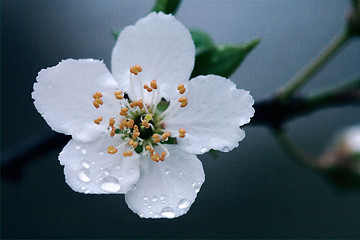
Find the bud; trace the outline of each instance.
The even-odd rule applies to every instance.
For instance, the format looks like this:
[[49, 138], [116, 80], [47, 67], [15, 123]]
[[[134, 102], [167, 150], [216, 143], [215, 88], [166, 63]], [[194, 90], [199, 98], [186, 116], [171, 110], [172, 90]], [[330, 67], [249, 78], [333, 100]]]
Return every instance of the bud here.
[[346, 129], [334, 138], [333, 142], [328, 149], [320, 158], [320, 164], [325, 171], [324, 172], [325, 174], [334, 184], [343, 188], [360, 188], [360, 125], [356, 125]]

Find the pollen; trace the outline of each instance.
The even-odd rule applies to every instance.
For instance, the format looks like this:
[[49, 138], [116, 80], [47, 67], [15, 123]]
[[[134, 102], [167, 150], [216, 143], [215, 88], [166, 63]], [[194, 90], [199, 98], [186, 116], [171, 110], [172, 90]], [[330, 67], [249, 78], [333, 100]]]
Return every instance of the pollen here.
[[110, 127], [114, 127], [115, 122], [114, 118], [110, 118], [109, 121], [109, 125]]
[[150, 126], [149, 123], [145, 120], [142, 121], [142, 126], [146, 128], [147, 130]]
[[132, 119], [130, 119], [124, 123], [124, 127], [125, 126], [128, 128], [133, 128], [134, 124], [134, 120]]
[[122, 96], [122, 91], [115, 91], [114, 94], [116, 98], [120, 100], [124, 98], [123, 94]]
[[142, 72], [142, 70], [141, 66], [137, 65], [134, 66], [130, 68], [130, 72], [134, 74], [134, 75], [138, 75], [139, 72]]
[[179, 136], [180, 138], [184, 138], [185, 137], [185, 133], [186, 133], [185, 129], [181, 128], [177, 131], [179, 131]]
[[154, 153], [154, 149], [149, 145], [148, 146], [147, 144], [146, 149], [151, 155]]
[[135, 149], [138, 145], [138, 142], [137, 142], [132, 139], [130, 139], [128, 143], [130, 145]]
[[152, 92], [153, 89], [146, 84], [144, 84], [143, 88], [147, 90], [148, 92]]
[[98, 102], [94, 101], [93, 100], [93, 104], [95, 108], [99, 108], [100, 106], [100, 104]]
[[152, 80], [150, 83], [151, 88], [153, 89], [157, 89], [158, 87], [157, 88], [157, 84], [156, 80]]
[[153, 153], [150, 157], [153, 161], [158, 162], [159, 162], [160, 157], [158, 153], [154, 154]]
[[120, 114], [122, 116], [126, 116], [128, 112], [129, 109], [127, 108], [122, 108]]
[[180, 107], [184, 107], [187, 106], [188, 102], [186, 97], [181, 97], [178, 99], [178, 103], [179, 101], [181, 103]]
[[98, 99], [102, 97], [103, 96], [102, 93], [98, 92], [97, 91], [94, 95], [93, 93], [93, 97], [94, 99]]
[[162, 134], [162, 139], [165, 141], [170, 137], [171, 133], [168, 131]]
[[155, 133], [154, 135], [153, 133], [152, 139], [153, 137], [153, 141], [155, 144], [160, 142], [161, 140], [160, 136], [159, 135]]
[[132, 151], [124, 151], [123, 154], [124, 157], [128, 157], [132, 156], [133, 152], [132, 154]]
[[116, 128], [114, 127], [113, 126], [111, 132], [110, 130], [110, 135], [111, 137], [115, 136], [115, 134]]
[[164, 161], [166, 156], [166, 152], [161, 152], [161, 156], [158, 158], [162, 161]]
[[102, 120], [103, 122], [103, 119], [100, 115], [100, 117], [94, 120], [94, 123], [98, 125], [99, 125]]
[[178, 90], [180, 94], [184, 94], [186, 90], [185, 86], [183, 85], [185, 84], [181, 84], [177, 87], [177, 91]]
[[111, 145], [111, 146], [108, 147], [107, 151], [109, 154], [113, 154], [117, 153], [117, 148], [115, 148], [115, 147]]

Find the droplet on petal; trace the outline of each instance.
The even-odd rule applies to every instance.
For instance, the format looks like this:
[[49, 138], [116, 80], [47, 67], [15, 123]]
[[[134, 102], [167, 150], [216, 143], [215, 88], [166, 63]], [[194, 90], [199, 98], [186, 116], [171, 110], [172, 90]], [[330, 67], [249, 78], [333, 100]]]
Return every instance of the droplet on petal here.
[[109, 176], [109, 177], [104, 178], [101, 183], [100, 188], [105, 191], [113, 193], [118, 192], [120, 189], [120, 185], [118, 180], [114, 177]]
[[163, 217], [170, 218], [174, 218], [175, 216], [175, 212], [173, 208], [169, 207], [166, 207], [162, 209], [161, 214]]
[[89, 176], [89, 170], [87, 169], [81, 169], [81, 170], [77, 172], [77, 175], [79, 179], [83, 182], [88, 182], [92, 179]]
[[186, 199], [181, 199], [178, 204], [178, 208], [180, 209], [184, 209], [190, 206], [190, 201]]

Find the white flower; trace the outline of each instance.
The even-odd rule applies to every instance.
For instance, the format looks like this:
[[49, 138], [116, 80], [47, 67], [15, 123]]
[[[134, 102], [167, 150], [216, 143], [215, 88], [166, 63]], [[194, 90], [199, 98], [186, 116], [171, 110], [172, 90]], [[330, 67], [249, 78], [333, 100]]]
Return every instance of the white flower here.
[[[252, 96], [246, 91], [237, 89], [234, 83], [227, 79], [215, 75], [200, 76], [188, 81], [194, 65], [195, 49], [189, 31], [171, 15], [151, 13], [133, 26], [128, 26], [121, 32], [112, 54], [112, 75], [101, 60], [86, 59], [76, 60], [70, 59], [62, 61], [56, 66], [39, 71], [32, 95], [35, 106], [53, 130], [70, 135], [74, 138], [65, 146], [59, 156], [60, 163], [64, 166], [66, 181], [73, 190], [78, 192], [99, 194], [108, 193], [124, 193], [126, 202], [131, 209], [142, 217], [149, 218], [174, 218], [186, 213], [195, 199], [205, 178], [202, 165], [196, 156], [213, 149], [227, 152], [238, 146], [238, 142], [244, 138], [245, 132], [238, 127], [249, 122], [254, 113]], [[159, 109], [168, 105], [166, 111]]]

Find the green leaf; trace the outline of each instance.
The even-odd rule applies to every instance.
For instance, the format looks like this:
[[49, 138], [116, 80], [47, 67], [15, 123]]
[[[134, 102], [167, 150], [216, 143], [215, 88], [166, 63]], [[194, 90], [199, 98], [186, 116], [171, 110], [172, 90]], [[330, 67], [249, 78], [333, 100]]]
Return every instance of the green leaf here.
[[213, 74], [218, 75], [225, 77], [229, 77], [241, 64], [247, 55], [258, 45], [260, 41], [258, 38], [246, 44], [236, 45], [216, 45], [205, 50], [196, 55], [195, 66], [191, 76], [192, 78], [201, 75]]
[[215, 44], [212, 39], [210, 35], [203, 31], [198, 29], [191, 29], [190, 32], [194, 43], [196, 48], [196, 54], [200, 54], [203, 51], [207, 49], [215, 46]]
[[175, 14], [181, 2], [181, 0], [156, 0], [154, 5], [151, 11], [152, 12], [163, 12], [167, 14]]

